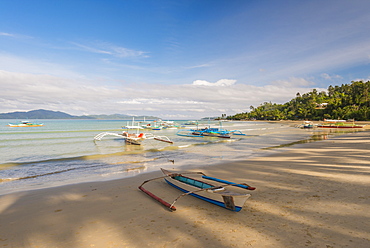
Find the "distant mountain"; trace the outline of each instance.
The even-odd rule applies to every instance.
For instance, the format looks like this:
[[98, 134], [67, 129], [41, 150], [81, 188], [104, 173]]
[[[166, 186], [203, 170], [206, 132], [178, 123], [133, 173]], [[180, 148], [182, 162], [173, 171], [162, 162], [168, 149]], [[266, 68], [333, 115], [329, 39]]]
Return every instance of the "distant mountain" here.
[[6, 113], [0, 114], [0, 119], [73, 119], [77, 117], [61, 112], [57, 111], [53, 111], [40, 109], [41, 110], [34, 110], [26, 112], [18, 112]]
[[[38, 110], [34, 110], [26, 112], [18, 112], [4, 113], [0, 114], [0, 119], [106, 119], [115, 120], [113, 119], [122, 120], [132, 120], [133, 116], [119, 114], [109, 115], [94, 115], [74, 116], [63, 112], [47, 110], [40, 109]], [[148, 120], [153, 120], [158, 119], [157, 117], [149, 116], [135, 116], [135, 119], [140, 120], [144, 119], [144, 118]]]

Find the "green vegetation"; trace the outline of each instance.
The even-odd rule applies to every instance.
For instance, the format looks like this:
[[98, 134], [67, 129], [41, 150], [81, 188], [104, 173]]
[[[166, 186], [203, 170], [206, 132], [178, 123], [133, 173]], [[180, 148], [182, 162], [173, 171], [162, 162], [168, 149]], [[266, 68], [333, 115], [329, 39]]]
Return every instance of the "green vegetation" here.
[[327, 92], [319, 92], [315, 89], [308, 93], [302, 95], [298, 92], [295, 98], [288, 102], [283, 104], [279, 104], [268, 102], [266, 102], [257, 107], [250, 106], [251, 112], [240, 113], [233, 116], [228, 116], [227, 119], [232, 120], [312, 120], [335, 119], [353, 119], [361, 121], [366, 121], [370, 120], [370, 81], [365, 82], [361, 81], [352, 81], [351, 84], [343, 84], [340, 86], [329, 86]]

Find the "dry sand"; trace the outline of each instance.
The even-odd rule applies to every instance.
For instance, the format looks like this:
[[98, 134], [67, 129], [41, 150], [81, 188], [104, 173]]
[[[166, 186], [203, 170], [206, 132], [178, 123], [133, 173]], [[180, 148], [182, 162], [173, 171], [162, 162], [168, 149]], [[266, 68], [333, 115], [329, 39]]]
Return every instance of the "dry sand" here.
[[[245, 247], [326, 247], [370, 247], [370, 131], [344, 135], [336, 138], [296, 146], [270, 156], [200, 168], [207, 175], [237, 182], [245, 182], [257, 188], [252, 195], [241, 212], [235, 213], [189, 196], [178, 200], [176, 212], [170, 212], [136, 188], [143, 180], [162, 175], [158, 172], [144, 174], [131, 178], [106, 182], [87, 183], [0, 196], [0, 247], [38, 247], [42, 248], [61, 247]], [[180, 192], [161, 181], [147, 184], [147, 188], [169, 200], [173, 200]]]

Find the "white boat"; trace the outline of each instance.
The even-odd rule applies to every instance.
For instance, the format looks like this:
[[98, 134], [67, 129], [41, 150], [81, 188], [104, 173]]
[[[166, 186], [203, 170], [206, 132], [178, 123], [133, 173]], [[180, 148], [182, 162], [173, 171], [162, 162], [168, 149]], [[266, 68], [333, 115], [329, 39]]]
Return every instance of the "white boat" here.
[[141, 141], [148, 139], [152, 139], [163, 142], [170, 143], [174, 143], [166, 136], [157, 136], [150, 133], [130, 133], [125, 131], [121, 134], [106, 132], [104, 132], [100, 133], [94, 137], [94, 141], [97, 140], [101, 140], [103, 137], [108, 136], [113, 136], [125, 139], [126, 144], [141, 145]]
[[138, 129], [142, 129], [144, 128], [138, 125], [135, 125], [134, 117], [133, 117], [131, 125], [130, 124], [128, 121], [126, 126], [122, 126], [123, 129], [135, 129], [140, 130]]
[[44, 125], [43, 123], [32, 123], [28, 121], [21, 121], [21, 123], [16, 124], [8, 123], [8, 126], [11, 127], [40, 127]]

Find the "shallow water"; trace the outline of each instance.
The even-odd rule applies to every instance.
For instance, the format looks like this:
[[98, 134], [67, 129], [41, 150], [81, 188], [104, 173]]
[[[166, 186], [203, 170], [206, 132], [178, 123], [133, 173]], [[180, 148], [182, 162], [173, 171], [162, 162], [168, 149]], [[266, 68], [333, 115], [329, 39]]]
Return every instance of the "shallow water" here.
[[[0, 120], [0, 194], [84, 182], [117, 179], [136, 175], [140, 173], [158, 170], [162, 167], [176, 168], [181, 166], [198, 167], [226, 161], [242, 160], [257, 155], [265, 155], [293, 144], [308, 142], [325, 138], [329, 130], [305, 130], [278, 123], [260, 122], [223, 122], [222, 127], [229, 130], [241, 130], [246, 136], [235, 135], [230, 139], [203, 137], [205, 138], [176, 136], [177, 129], [165, 129], [157, 131], [148, 130], [144, 131], [163, 136], [168, 136], [175, 144], [170, 144], [153, 140], [145, 140], [141, 146], [125, 144], [124, 140], [118, 137], [108, 136], [99, 141], [93, 141], [94, 136], [102, 132], [122, 133], [122, 126], [127, 125], [127, 121], [117, 120], [43, 120], [44, 127], [11, 128], [6, 125], [17, 121], [13, 120]], [[205, 126], [219, 127], [219, 122], [207, 122], [199, 124]], [[185, 121], [178, 121], [179, 125]]]

